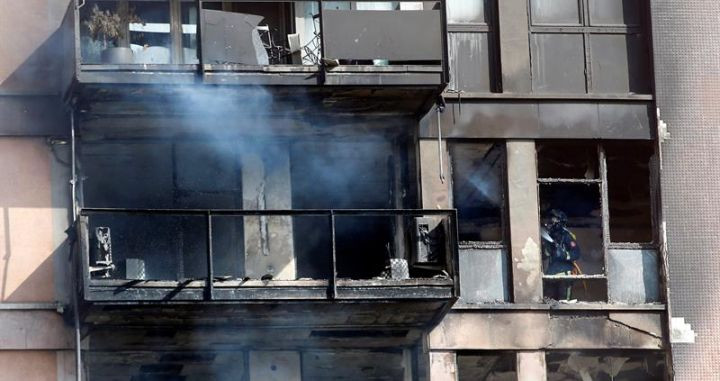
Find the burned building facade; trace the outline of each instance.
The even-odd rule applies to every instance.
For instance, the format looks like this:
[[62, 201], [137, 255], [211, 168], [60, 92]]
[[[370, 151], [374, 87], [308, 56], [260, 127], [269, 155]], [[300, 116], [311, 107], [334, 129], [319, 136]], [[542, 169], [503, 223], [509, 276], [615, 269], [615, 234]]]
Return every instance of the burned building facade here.
[[[2, 292], [0, 307], [0, 369], [11, 380], [441, 380], [705, 380], [719, 372], [711, 351], [717, 314], [688, 302], [718, 295], [711, 256], [713, 228], [689, 217], [690, 210], [712, 219], [713, 184], [689, 181], [716, 170], [690, 155], [704, 149], [692, 140], [717, 133], [695, 124], [698, 113], [710, 124], [720, 122], [717, 113], [690, 99], [712, 99], [718, 80], [709, 78], [701, 95], [684, 89], [708, 58], [690, 56], [678, 36], [696, 36], [720, 10], [706, 0], [677, 7], [669, 1], [621, 0], [257, 1], [140, 0], [34, 0], [21, 4], [0, 4], [0, 133]], [[684, 318], [701, 333], [696, 341]]]

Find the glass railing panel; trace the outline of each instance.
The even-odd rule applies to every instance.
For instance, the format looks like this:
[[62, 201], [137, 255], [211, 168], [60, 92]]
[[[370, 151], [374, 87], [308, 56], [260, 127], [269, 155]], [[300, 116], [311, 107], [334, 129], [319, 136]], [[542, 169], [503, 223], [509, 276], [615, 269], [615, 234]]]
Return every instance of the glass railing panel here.
[[197, 51], [197, 9], [194, 1], [171, 2], [167, 0], [124, 1], [120, 0], [87, 0], [79, 11], [79, 28], [80, 60], [81, 64], [108, 65], [153, 64], [198, 64]]
[[443, 58], [443, 38], [441, 2], [396, 1], [352, 2], [348, 1], [323, 2], [322, 22], [326, 65], [372, 65], [376, 66], [399, 65], [440, 65]]
[[320, 63], [321, 40], [319, 1], [271, 2], [232, 2], [204, 1], [203, 6], [202, 55], [204, 64], [217, 65], [243, 65], [256, 66], [279, 65], [316, 65]]
[[80, 225], [85, 230], [79, 236], [87, 237], [84, 246], [90, 280], [167, 281], [187, 282], [207, 280], [209, 275], [217, 282], [321, 280], [358, 280], [399, 281], [411, 279], [449, 279], [453, 277], [457, 251], [453, 212], [374, 210], [292, 210], [286, 211], [214, 210], [90, 209], [84, 209], [81, 215], [88, 221]]
[[89, 215], [88, 226], [89, 251], [88, 256], [90, 279], [115, 279], [137, 281], [184, 281], [205, 278], [207, 273], [205, 220], [203, 216], [142, 214], [105, 213]]
[[448, 256], [452, 256], [451, 235], [447, 219], [442, 216], [402, 215], [337, 215], [335, 219], [336, 263], [337, 275], [339, 279], [369, 280], [446, 279], [450, 278], [452, 271], [448, 266]]

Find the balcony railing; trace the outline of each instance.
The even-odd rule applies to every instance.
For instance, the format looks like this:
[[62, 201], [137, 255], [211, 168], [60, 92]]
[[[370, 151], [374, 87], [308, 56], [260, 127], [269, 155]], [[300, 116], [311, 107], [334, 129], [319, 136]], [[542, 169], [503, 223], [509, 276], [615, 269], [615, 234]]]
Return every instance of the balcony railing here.
[[[301, 84], [312, 80], [330, 84], [344, 84], [323, 75], [308, 75], [314, 73], [365, 76], [369, 73], [387, 77], [411, 73], [413, 80], [396, 81], [400, 83], [443, 84], [446, 77], [444, 67], [446, 49], [444, 0], [436, 1], [285, 1], [263, 0], [258, 1], [142, 0], [86, 0], [71, 13], [75, 20], [77, 73], [93, 74], [107, 80], [107, 73], [119, 73], [117, 81], [126, 83], [137, 80], [129, 75], [146, 72], [181, 74], [186, 73], [188, 78], [176, 75], [172, 79], [181, 83], [193, 82], [196, 73], [204, 74], [204, 80], [213, 83], [250, 83], [254, 81], [224, 78], [219, 75], [256, 73], [269, 75], [281, 73], [297, 74], [297, 78], [291, 79], [287, 77], [269, 84]], [[356, 79], [345, 84], [363, 84]]]
[[[78, 225], [85, 301], [207, 300], [310, 299], [450, 299], [457, 295], [457, 252], [456, 212], [451, 210], [188, 210], [82, 209]], [[127, 294], [125, 290], [147, 288], [141, 294]]]

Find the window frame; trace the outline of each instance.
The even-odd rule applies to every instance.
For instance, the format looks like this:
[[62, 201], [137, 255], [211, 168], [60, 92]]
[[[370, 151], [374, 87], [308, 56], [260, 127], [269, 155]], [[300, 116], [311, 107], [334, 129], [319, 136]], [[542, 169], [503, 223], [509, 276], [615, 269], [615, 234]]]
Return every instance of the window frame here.
[[[447, 139], [448, 150], [448, 154], [450, 161], [450, 189], [452, 196], [453, 206], [456, 210], [455, 201], [455, 158], [453, 155], [453, 146], [462, 145], [476, 145], [480, 144], [495, 145], [499, 146], [502, 151], [502, 158], [504, 165], [501, 172], [501, 179], [500, 184], [502, 188], [501, 193], [502, 201], [500, 207], [500, 225], [501, 233], [500, 240], [475, 240], [457, 241], [461, 249], [498, 249], [509, 250], [509, 240], [510, 236], [509, 229], [508, 181], [507, 166], [507, 151], [502, 141], [498, 140], [472, 139]], [[458, 217], [458, 232], [460, 222]]]
[[[595, 140], [594, 144], [597, 150], [598, 166], [599, 175], [592, 179], [572, 178], [540, 178], [539, 165], [536, 165], [538, 197], [538, 206], [540, 206], [540, 190], [542, 186], [577, 184], [595, 185], [599, 187], [600, 197], [601, 222], [602, 232], [603, 270], [602, 274], [582, 275], [546, 275], [544, 265], [542, 270], [543, 290], [547, 281], [568, 280], [574, 281], [591, 280], [603, 280], [605, 287], [606, 299], [603, 303], [608, 303], [610, 298], [609, 292], [610, 288], [608, 270], [609, 257], [612, 250], [626, 249], [631, 250], [652, 250], [660, 255], [660, 239], [658, 226], [659, 204], [659, 181], [657, 161], [658, 157], [657, 151], [654, 147], [648, 163], [650, 173], [647, 180], [649, 184], [650, 196], [651, 230], [652, 234], [650, 242], [613, 242], [610, 233], [610, 220], [612, 216], [610, 212], [610, 200], [608, 186], [608, 173], [607, 156], [603, 142]], [[547, 142], [562, 142], [564, 141], [549, 140]], [[541, 145], [543, 141], [538, 141], [536, 145]], [[568, 145], [573, 142], [565, 140]]]
[[[532, 0], [527, 0], [528, 22], [529, 39], [532, 40], [534, 34], [552, 34], [581, 35], [583, 43], [585, 87], [585, 94], [589, 95], [612, 94], [645, 95], [650, 95], [654, 93], [652, 74], [648, 75], [646, 91], [640, 92], [617, 93], [611, 92], [596, 92], [596, 85], [593, 81], [593, 68], [592, 35], [612, 35], [628, 37], [634, 35], [644, 42], [645, 57], [647, 57], [648, 71], [652, 66], [651, 43], [649, 29], [649, 2], [645, 0], [635, 0], [640, 8], [638, 14], [639, 19], [637, 24], [616, 25], [612, 24], [596, 24], [592, 22], [590, 0], [577, 0], [579, 11], [579, 24], [545, 23], [534, 23], [532, 13]], [[533, 93], [538, 93], [536, 82], [532, 77], [531, 88]], [[533, 61], [533, 52], [531, 47], [529, 52], [530, 56], [531, 66]]]
[[[486, 35], [488, 40], [489, 80], [489, 89], [486, 91], [467, 91], [460, 89], [459, 80], [457, 74], [459, 70], [458, 59], [455, 58], [453, 67], [449, 67], [448, 87], [445, 92], [459, 95], [467, 92], [480, 93], [502, 93], [502, 84], [500, 72], [500, 67], [498, 15], [498, 9], [497, 0], [476, 0], [485, 2], [484, 12], [486, 21], [478, 23], [451, 23], [449, 19], [447, 22], [448, 46], [448, 65], [450, 66], [451, 35], [456, 34], [473, 34]], [[446, 14], [451, 6], [451, 0], [445, 0]]]

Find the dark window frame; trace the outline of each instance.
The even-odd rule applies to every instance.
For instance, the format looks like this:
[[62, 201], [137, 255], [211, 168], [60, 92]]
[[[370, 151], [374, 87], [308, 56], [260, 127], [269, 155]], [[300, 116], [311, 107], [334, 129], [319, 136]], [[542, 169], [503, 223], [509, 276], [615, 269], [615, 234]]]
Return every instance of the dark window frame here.
[[[532, 39], [534, 34], [549, 34], [582, 35], [584, 58], [585, 94], [592, 95], [605, 93], [595, 91], [596, 86], [593, 80], [593, 55], [591, 43], [592, 36], [601, 35], [629, 36], [634, 35], [639, 37], [643, 41], [649, 72], [652, 66], [651, 44], [649, 28], [649, 2], [645, 0], [631, 0], [638, 2], [639, 12], [639, 22], [635, 24], [618, 25], [612, 24], [597, 24], [592, 22], [590, 0], [577, 0], [579, 11], [579, 24], [545, 23], [533, 23], [532, 0], [527, 0], [529, 38]], [[638, 93], [622, 93], [620, 94], [648, 95], [654, 93], [652, 76], [648, 75], [646, 91]], [[537, 92], [534, 78], [531, 82], [532, 92]], [[532, 66], [532, 47], [530, 51], [531, 63]]]
[[[485, 2], [484, 12], [486, 21], [479, 23], [452, 23], [448, 19], [447, 29], [448, 37], [448, 49], [452, 49], [449, 44], [452, 40], [451, 35], [456, 34], [472, 34], [487, 35], [488, 42], [489, 78], [489, 89], [488, 93], [502, 93], [502, 84], [500, 72], [500, 63], [498, 17], [498, 9], [497, 0], [477, 0]], [[460, 89], [457, 76], [458, 68], [458, 59], [455, 59], [455, 67], [449, 67], [449, 78], [448, 87], [445, 91], [449, 93], [455, 93], [459, 95], [467, 92]], [[446, 0], [445, 4], [448, 12], [451, 2], [450, 0]]]
[[[536, 168], [537, 174], [538, 198], [541, 186], [549, 186], [561, 184], [585, 184], [599, 187], [602, 229], [603, 273], [596, 275], [546, 275], [543, 268], [542, 278], [544, 287], [545, 282], [555, 280], [570, 280], [574, 281], [591, 280], [603, 280], [606, 290], [606, 296], [609, 289], [608, 267], [610, 251], [620, 249], [645, 250], [653, 250], [659, 253], [660, 247], [660, 239], [658, 226], [659, 206], [659, 180], [657, 164], [658, 154], [654, 149], [648, 163], [650, 172], [648, 180], [650, 192], [651, 222], [652, 237], [650, 242], [613, 242], [610, 233], [610, 220], [612, 216], [610, 212], [610, 199], [608, 187], [608, 173], [607, 156], [603, 142], [596, 141], [592, 144], [596, 147], [598, 160], [598, 175], [591, 179], [567, 178], [546, 178], [540, 177], [539, 164]], [[554, 143], [563, 141], [550, 141]], [[572, 144], [571, 140], [566, 143]], [[541, 141], [535, 144], [542, 144]]]
[[453, 208], [455, 208], [455, 182], [454, 178], [455, 170], [455, 159], [452, 154], [452, 146], [463, 145], [475, 145], [479, 144], [496, 145], [501, 146], [502, 152], [502, 159], [504, 164], [500, 183], [502, 187], [501, 192], [502, 200], [500, 214], [500, 223], [501, 235], [500, 240], [490, 240], [486, 241], [480, 240], [473, 240], [459, 241], [460, 248], [487, 249], [498, 249], [509, 250], [509, 241], [510, 235], [508, 195], [507, 153], [504, 142], [499, 140], [485, 139], [447, 139], [448, 151], [450, 162], [451, 174], [449, 177], [453, 203]]

